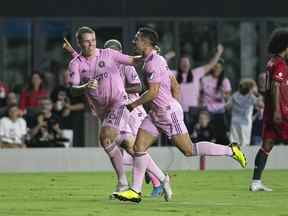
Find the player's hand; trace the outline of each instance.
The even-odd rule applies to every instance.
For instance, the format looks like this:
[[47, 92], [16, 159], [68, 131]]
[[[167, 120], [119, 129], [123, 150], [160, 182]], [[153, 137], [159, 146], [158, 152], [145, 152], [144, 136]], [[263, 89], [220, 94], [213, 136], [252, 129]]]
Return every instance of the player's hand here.
[[221, 55], [224, 51], [224, 46], [222, 44], [218, 44], [217, 47], [217, 53], [219, 53]]
[[95, 79], [91, 80], [90, 79], [86, 85], [86, 88], [95, 90], [96, 89], [98, 85], [98, 81]]
[[273, 118], [273, 122], [276, 124], [280, 124], [282, 121], [282, 117], [280, 113], [278, 112], [274, 112]]
[[132, 112], [135, 107], [133, 103], [129, 103], [131, 104], [127, 104], [126, 106], [129, 111]]

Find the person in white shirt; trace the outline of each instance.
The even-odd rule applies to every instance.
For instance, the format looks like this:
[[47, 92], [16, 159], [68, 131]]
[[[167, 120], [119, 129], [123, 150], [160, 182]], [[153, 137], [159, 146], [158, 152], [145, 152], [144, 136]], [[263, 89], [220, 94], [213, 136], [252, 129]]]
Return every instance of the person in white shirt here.
[[3, 148], [22, 148], [26, 147], [25, 144], [24, 140], [25, 136], [27, 133], [27, 128], [26, 121], [22, 118], [20, 116], [20, 112], [18, 107], [17, 104], [13, 104], [8, 107], [7, 112], [7, 116], [4, 117], [0, 119], [0, 147]]

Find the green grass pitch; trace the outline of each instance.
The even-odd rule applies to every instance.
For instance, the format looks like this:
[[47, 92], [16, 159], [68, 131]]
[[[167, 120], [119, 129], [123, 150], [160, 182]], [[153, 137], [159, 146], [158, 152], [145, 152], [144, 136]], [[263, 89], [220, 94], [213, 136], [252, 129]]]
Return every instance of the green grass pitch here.
[[252, 193], [248, 191], [248, 185], [250, 181], [251, 171], [246, 170], [244, 171], [207, 171], [203, 172], [195, 171], [186, 171], [170, 172], [174, 194], [172, 201], [166, 202], [161, 198], [150, 198], [146, 195], [150, 192], [150, 185], [144, 185], [144, 200], [139, 204], [129, 203], [116, 200], [109, 200], [108, 195], [113, 191], [115, 183], [115, 177], [113, 173], [109, 172], [81, 173], [46, 173], [24, 174], [0, 174], [0, 216], [94, 216], [168, 216], [172, 215], [187, 216], [222, 216], [226, 215], [237, 216], [256, 216], [261, 215], [278, 216], [288, 216], [288, 172], [284, 170], [274, 171], [265, 170], [264, 179], [267, 186], [271, 187], [275, 190], [269, 193], [265, 192]]

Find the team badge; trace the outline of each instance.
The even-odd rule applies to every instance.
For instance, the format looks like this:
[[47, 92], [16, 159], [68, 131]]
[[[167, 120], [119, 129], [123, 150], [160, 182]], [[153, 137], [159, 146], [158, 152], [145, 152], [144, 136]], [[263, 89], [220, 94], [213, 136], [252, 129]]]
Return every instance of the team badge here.
[[104, 61], [100, 61], [98, 64], [99, 67], [101, 68], [105, 67], [105, 62]]

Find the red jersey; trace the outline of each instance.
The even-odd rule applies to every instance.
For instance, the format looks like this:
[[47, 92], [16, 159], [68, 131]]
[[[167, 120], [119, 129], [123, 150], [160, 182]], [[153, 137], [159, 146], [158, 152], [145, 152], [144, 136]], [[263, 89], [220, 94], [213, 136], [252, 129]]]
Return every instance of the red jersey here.
[[33, 91], [23, 90], [20, 95], [19, 102], [19, 107], [21, 110], [25, 110], [27, 108], [37, 108], [41, 99], [46, 97], [48, 96], [48, 92], [46, 90], [42, 89], [41, 89], [37, 91]]
[[[266, 68], [266, 81], [265, 100], [265, 104], [263, 120], [263, 133], [264, 139], [266, 138], [288, 140], [288, 66], [285, 59], [279, 56], [273, 56], [268, 62]], [[281, 124], [276, 125], [273, 121], [273, 117], [274, 109], [273, 111], [272, 90], [272, 81], [279, 83], [279, 105], [283, 120]]]

